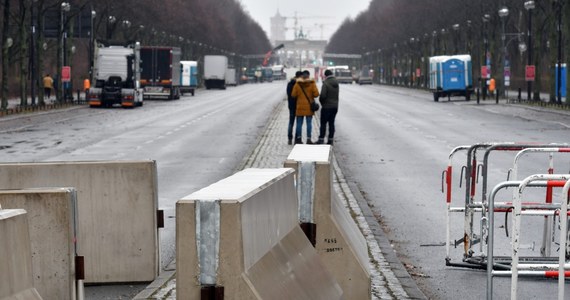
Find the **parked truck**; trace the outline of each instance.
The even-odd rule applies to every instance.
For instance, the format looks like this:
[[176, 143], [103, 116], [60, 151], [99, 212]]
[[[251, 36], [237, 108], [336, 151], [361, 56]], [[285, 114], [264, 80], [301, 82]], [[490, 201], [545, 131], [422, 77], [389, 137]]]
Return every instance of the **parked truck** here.
[[110, 107], [119, 103], [122, 107], [129, 108], [143, 105], [143, 91], [140, 87], [140, 71], [139, 67], [140, 57], [140, 43], [135, 44], [126, 46], [107, 46], [103, 44], [97, 44], [94, 50], [94, 55], [93, 76], [92, 80], [93, 84], [88, 93], [88, 102], [90, 107]]
[[228, 59], [226, 56], [214, 55], [206, 55], [204, 58], [204, 84], [207, 89], [215, 88], [224, 89], [226, 88], [226, 83], [225, 78], [226, 74], [226, 70], [228, 67]]
[[236, 69], [234, 68], [229, 68], [226, 70], [225, 79], [226, 86], [237, 86], [237, 78]]
[[197, 79], [198, 71], [198, 65], [196, 61], [180, 61], [181, 68], [180, 79], [180, 92], [182, 96], [186, 92], [190, 92], [193, 97], [198, 84], [198, 77]]
[[141, 59], [141, 85], [144, 89], [144, 96], [147, 98], [155, 98], [180, 99], [180, 59], [181, 53], [180, 48], [174, 47], [143, 46], [140, 51]]
[[435, 103], [439, 100], [440, 97], [448, 97], [448, 99], [452, 96], [464, 96], [468, 102], [473, 91], [471, 55], [455, 55], [453, 56], [437, 56], [429, 58], [430, 89], [433, 93]]

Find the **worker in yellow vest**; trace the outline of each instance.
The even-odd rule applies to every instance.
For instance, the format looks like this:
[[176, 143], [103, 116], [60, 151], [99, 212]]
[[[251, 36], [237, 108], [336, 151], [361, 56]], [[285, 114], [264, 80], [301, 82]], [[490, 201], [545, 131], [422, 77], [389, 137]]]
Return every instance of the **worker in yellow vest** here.
[[496, 83], [494, 78], [491, 78], [489, 82], [489, 86], [488, 89], [490, 93], [490, 94], [494, 95], [494, 94], [496, 87]]

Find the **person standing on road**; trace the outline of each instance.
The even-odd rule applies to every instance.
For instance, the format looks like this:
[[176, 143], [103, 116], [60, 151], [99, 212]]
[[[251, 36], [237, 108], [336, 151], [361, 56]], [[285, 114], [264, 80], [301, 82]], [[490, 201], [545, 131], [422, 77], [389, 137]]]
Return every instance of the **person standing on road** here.
[[335, 130], [335, 119], [338, 111], [339, 97], [339, 85], [337, 79], [333, 75], [332, 71], [328, 70], [324, 71], [325, 79], [323, 82], [319, 99], [322, 106], [320, 122], [320, 132], [317, 144], [323, 144], [328, 123], [328, 137], [327, 144], [333, 145], [333, 142]]
[[44, 78], [43, 79], [44, 94], [46, 95], [48, 100], [49, 100], [51, 96], [51, 92], [54, 87], [54, 81], [50, 74], [46, 74]]
[[295, 144], [302, 144], [302, 131], [303, 121], [305, 118], [307, 125], [307, 139], [306, 144], [313, 144], [311, 139], [312, 129], [312, 118], [314, 113], [311, 109], [311, 103], [315, 101], [314, 98], [318, 97], [319, 95], [318, 89], [314, 80], [310, 79], [310, 72], [306, 70], [302, 72], [302, 77], [298, 79], [293, 88], [292, 97], [296, 98], [296, 118], [297, 126], [296, 124]]
[[302, 73], [300, 70], [295, 73], [295, 77], [291, 79], [287, 85], [287, 89], [286, 89], [288, 100], [289, 117], [288, 134], [288, 145], [292, 145], [293, 137], [293, 127], [295, 122], [296, 114], [296, 99], [291, 95], [297, 80], [301, 77]]

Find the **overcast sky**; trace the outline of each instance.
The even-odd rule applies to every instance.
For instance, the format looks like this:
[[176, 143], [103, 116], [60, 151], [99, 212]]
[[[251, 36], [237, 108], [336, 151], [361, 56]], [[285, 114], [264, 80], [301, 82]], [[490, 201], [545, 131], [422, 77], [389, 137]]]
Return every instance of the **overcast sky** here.
[[[354, 17], [360, 12], [364, 10], [368, 7], [370, 0], [240, 0], [246, 10], [262, 27], [270, 38], [270, 17], [274, 16], [278, 8], [282, 16], [293, 17], [297, 11], [299, 16], [304, 18], [298, 20], [303, 27], [304, 32], [309, 31], [310, 38], [315, 39], [321, 39], [321, 33], [320, 25], [315, 24], [323, 24], [323, 33], [324, 39], [328, 39], [347, 16]], [[293, 30], [287, 31], [287, 39], [293, 39]], [[287, 19], [287, 26], [293, 27], [294, 19]], [[311, 18], [313, 17], [328, 17], [326, 18]]]

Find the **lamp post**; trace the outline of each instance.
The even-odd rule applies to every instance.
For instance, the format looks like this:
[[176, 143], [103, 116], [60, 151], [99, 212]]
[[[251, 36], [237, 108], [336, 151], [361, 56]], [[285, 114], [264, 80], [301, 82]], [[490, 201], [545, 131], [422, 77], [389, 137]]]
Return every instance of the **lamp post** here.
[[507, 16], [508, 18], [509, 12], [509, 11], [507, 7], [502, 7], [498, 12], [499, 17], [501, 18], [502, 26], [502, 36], [501, 36], [503, 51], [503, 65], [504, 69], [503, 76], [503, 86], [505, 90], [507, 86], [507, 67], [507, 52], [505, 42], [506, 38], [505, 31], [505, 20]]
[[[532, 65], [532, 11], [535, 7], [535, 2], [531, 0], [532, 1], [527, 1], [524, 3], [524, 7], [527, 11], [528, 17], [528, 34], [527, 32], [528, 40], [528, 51], [527, 62], [528, 66]], [[527, 100], [529, 101], [531, 100], [532, 86], [532, 81], [528, 80], [527, 83]]]
[[96, 17], [96, 12], [95, 10], [91, 10], [90, 26], [89, 37], [89, 77], [91, 81], [92, 79], [93, 68], [94, 60], [94, 42], [95, 36], [94, 38], [95, 33], [93, 32], [94, 22], [94, 21]]
[[487, 95], [487, 81], [491, 76], [491, 62], [489, 50], [489, 44], [488, 35], [487, 22], [488, 24], [490, 20], [490, 16], [489, 14], [485, 14], [482, 19], [482, 21], [484, 29], [484, 54], [483, 61], [485, 64], [487, 70], [486, 74], [487, 72], [486, 78], [483, 78], [483, 100], [485, 100]]
[[561, 81], [562, 73], [562, 16], [562, 8], [563, 4], [562, 0], [555, 0], [554, 5], [555, 3], [557, 13], [558, 25], [557, 23], [558, 45], [558, 51], [557, 62], [558, 66], [557, 71], [556, 96], [556, 100], [558, 104], [562, 104], [562, 79]]
[[455, 24], [451, 26], [455, 33], [455, 41], [454, 46], [455, 46], [454, 50], [454, 54], [458, 54], [459, 52], [458, 46], [459, 42], [459, 32], [460, 26], [459, 24]]
[[[65, 25], [66, 21], [66, 13], [70, 11], [71, 5], [67, 2], [62, 2], [61, 5], [60, 17], [62, 37], [61, 46], [62, 51], [61, 55], [61, 59], [62, 63], [60, 70], [67, 65], [67, 37], [67, 29]], [[58, 79], [60, 83], [60, 90], [59, 92], [61, 101], [65, 101], [66, 95], [66, 90], [62, 80], [61, 75]]]
[[35, 89], [37, 81], [36, 78], [35, 55], [35, 47], [36, 43], [35, 32], [36, 34], [35, 25], [35, 4], [38, 0], [33, 0], [31, 7], [31, 16], [30, 20], [31, 24], [30, 37], [30, 79], [31, 105], [36, 105], [36, 100], [35, 96], [36, 92]]
[[110, 40], [112, 36], [112, 28], [114, 25], [116, 21], [116, 18], [112, 15], [107, 18], [106, 31], [106, 36], [107, 40]]

